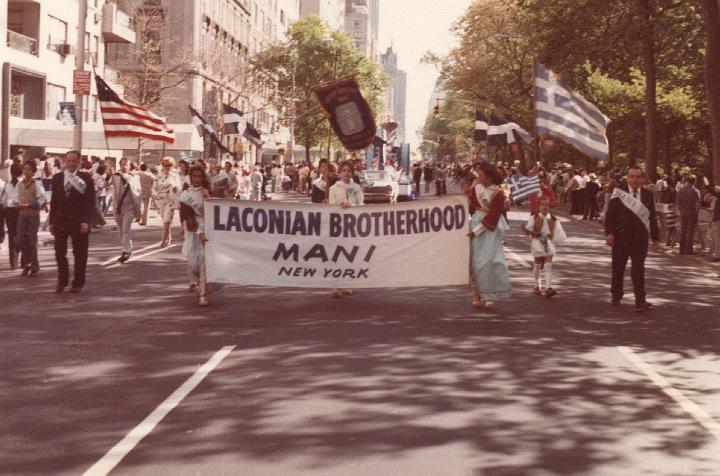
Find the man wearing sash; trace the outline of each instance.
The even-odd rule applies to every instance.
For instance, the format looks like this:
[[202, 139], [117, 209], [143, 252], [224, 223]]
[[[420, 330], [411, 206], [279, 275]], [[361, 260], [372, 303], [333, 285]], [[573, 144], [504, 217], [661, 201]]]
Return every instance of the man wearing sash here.
[[89, 240], [90, 225], [93, 215], [96, 210], [96, 201], [93, 181], [89, 175], [79, 171], [81, 155], [78, 151], [72, 150], [65, 154], [64, 164], [65, 170], [53, 176], [51, 206], [48, 220], [49, 224], [49, 231], [54, 235], [55, 243], [55, 254], [59, 273], [56, 293], [62, 293], [69, 281], [69, 267], [67, 257], [67, 239], [71, 238], [74, 258], [74, 277], [72, 284], [71, 292], [80, 292], [85, 283], [85, 279]]
[[605, 221], [606, 243], [612, 247], [612, 305], [618, 306], [623, 296], [623, 280], [628, 258], [632, 260], [631, 274], [635, 297], [636, 312], [642, 312], [649, 310], [651, 306], [646, 300], [645, 285], [645, 260], [647, 255], [649, 239], [652, 239], [654, 249], [659, 246], [659, 236], [653, 194], [641, 187], [642, 171], [636, 166], [631, 166], [628, 171], [627, 184], [616, 188], [611, 197]]

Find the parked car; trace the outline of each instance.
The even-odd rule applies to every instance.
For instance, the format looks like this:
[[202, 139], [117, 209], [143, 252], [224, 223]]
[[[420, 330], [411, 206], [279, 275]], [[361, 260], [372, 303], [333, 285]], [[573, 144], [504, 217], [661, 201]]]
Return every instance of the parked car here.
[[365, 203], [389, 203], [397, 201], [398, 191], [398, 184], [392, 180], [391, 172], [383, 170], [366, 170], [363, 175], [362, 185]]

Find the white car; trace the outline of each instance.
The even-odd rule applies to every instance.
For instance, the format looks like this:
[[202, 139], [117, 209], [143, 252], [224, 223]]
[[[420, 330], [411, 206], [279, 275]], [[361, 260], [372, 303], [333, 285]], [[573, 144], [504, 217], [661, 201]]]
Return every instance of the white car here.
[[399, 190], [398, 183], [392, 180], [392, 175], [390, 171], [386, 170], [368, 170], [364, 172], [362, 184], [365, 203], [393, 203], [397, 201]]

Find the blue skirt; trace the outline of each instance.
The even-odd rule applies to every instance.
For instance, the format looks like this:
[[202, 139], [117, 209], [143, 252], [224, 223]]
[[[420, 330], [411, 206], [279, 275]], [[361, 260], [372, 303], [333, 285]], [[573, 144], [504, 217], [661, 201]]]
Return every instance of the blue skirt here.
[[[511, 297], [512, 291], [507, 263], [502, 242], [502, 235], [498, 230], [493, 231], [486, 229], [483, 233], [471, 239], [470, 255], [471, 263], [471, 280], [475, 290], [484, 300], [496, 300], [507, 299]], [[485, 218], [486, 212], [477, 212], [471, 217], [470, 226], [472, 230]]]

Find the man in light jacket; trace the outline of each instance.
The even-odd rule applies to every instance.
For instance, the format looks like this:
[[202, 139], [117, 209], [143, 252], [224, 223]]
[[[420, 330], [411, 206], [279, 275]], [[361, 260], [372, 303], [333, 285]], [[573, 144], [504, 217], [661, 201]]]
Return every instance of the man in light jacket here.
[[116, 260], [120, 263], [124, 263], [129, 260], [133, 250], [133, 245], [131, 233], [131, 227], [134, 220], [141, 218], [142, 214], [142, 201], [139, 177], [129, 172], [129, 163], [127, 158], [121, 158], [118, 172], [113, 175], [113, 183], [115, 210], [115, 219], [118, 229], [121, 242], [122, 250], [121, 256]]

